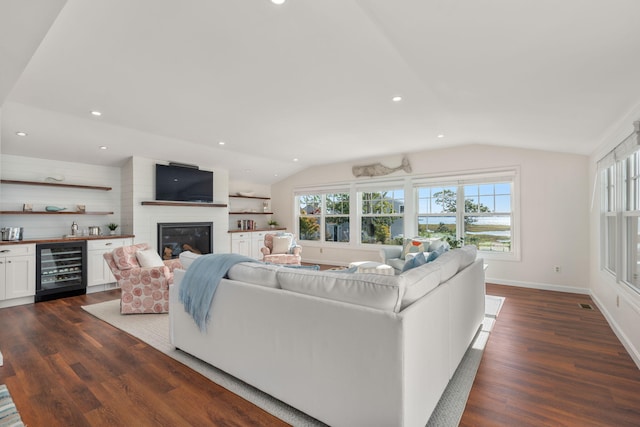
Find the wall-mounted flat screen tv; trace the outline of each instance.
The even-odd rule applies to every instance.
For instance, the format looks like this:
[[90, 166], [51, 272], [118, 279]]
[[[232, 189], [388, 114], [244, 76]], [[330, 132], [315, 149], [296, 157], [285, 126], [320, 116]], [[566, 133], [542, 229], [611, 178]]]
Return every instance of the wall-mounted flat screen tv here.
[[156, 200], [167, 201], [179, 201], [188, 202], [209, 203], [213, 202], [213, 172], [202, 170], [195, 168], [172, 165], [168, 165], [156, 164]]

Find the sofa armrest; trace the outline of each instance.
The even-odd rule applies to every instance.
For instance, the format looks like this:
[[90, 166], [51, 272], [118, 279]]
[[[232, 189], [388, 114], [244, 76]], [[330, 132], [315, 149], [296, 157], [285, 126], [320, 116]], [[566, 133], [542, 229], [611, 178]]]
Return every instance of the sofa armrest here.
[[382, 261], [385, 265], [387, 262], [387, 260], [396, 258], [400, 258], [400, 257], [402, 253], [402, 246], [386, 246], [381, 248], [379, 253]]
[[270, 249], [267, 247], [261, 247], [260, 249], [263, 255], [270, 255], [271, 253]]

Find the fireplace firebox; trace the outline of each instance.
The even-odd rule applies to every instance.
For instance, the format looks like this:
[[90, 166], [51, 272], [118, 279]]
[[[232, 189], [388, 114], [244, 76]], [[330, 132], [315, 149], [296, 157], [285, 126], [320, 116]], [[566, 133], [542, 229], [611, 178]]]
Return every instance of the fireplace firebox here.
[[158, 234], [157, 238], [158, 246], [158, 251], [164, 260], [177, 258], [182, 251], [190, 251], [195, 253], [208, 254], [213, 252], [213, 222], [187, 222], [185, 223], [157, 223]]

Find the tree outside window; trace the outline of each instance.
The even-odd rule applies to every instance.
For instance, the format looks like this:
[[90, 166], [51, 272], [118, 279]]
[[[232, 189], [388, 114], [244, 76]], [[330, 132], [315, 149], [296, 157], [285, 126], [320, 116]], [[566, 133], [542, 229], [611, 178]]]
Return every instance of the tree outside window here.
[[299, 195], [299, 236], [300, 240], [320, 240], [321, 206], [321, 195], [319, 194]]
[[333, 193], [325, 195], [325, 209], [324, 213], [325, 225], [325, 241], [336, 242], [350, 242], [350, 223], [349, 219], [350, 209], [349, 193]]
[[380, 192], [365, 192], [361, 193], [362, 210], [361, 217], [361, 243], [366, 244], [378, 244], [393, 245], [402, 244], [402, 240], [404, 236], [404, 191], [399, 189]]
[[418, 231], [420, 236], [427, 237], [439, 237], [451, 241], [458, 241], [463, 240], [465, 244], [472, 244], [477, 246], [479, 250], [487, 251], [510, 252], [512, 236], [511, 213], [511, 183], [507, 182], [500, 183], [487, 183], [442, 187], [418, 187]]

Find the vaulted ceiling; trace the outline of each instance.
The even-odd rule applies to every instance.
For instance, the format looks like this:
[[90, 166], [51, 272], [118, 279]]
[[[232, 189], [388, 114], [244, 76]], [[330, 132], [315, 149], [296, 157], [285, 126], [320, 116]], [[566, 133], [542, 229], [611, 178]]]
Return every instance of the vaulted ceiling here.
[[7, 0], [0, 3], [0, 101], [2, 105], [1, 153], [104, 165], [119, 165], [131, 155], [227, 168], [233, 179], [269, 183], [313, 165], [391, 155], [427, 149], [478, 143], [590, 154], [618, 121], [640, 104], [640, 1], [632, 0], [289, 0], [279, 7], [268, 0]]

